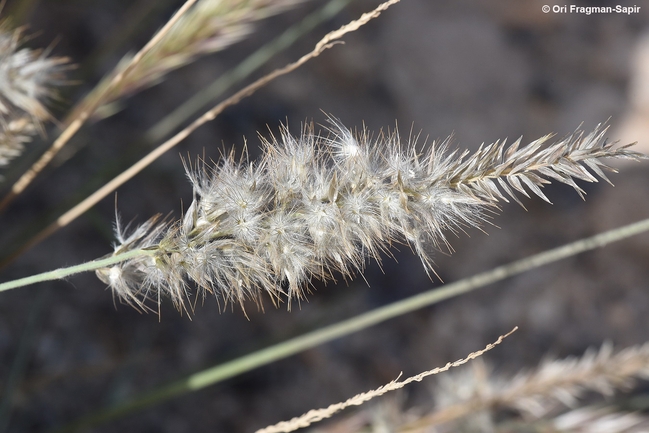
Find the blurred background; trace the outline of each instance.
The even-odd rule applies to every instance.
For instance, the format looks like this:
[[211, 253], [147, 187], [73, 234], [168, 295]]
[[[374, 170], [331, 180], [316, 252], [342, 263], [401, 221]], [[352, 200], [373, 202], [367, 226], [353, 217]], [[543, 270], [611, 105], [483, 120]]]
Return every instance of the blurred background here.
[[[247, 145], [252, 158], [258, 156], [259, 134], [267, 137], [286, 121], [296, 134], [304, 122], [324, 123], [328, 112], [350, 127], [420, 133], [431, 140], [453, 134], [455, 146], [473, 149], [501, 138], [533, 140], [553, 131], [562, 137], [580, 127], [588, 131], [610, 118], [609, 140], [639, 141], [639, 149], [649, 153], [649, 5], [633, 15], [587, 15], [542, 13], [545, 1], [403, 0], [366, 26], [344, 38], [345, 42], [254, 94], [203, 127], [93, 209], [0, 271], [3, 281], [86, 261], [111, 253], [115, 204], [124, 221], [142, 222], [158, 212], [178, 217], [193, 197], [180, 157], [203, 155], [218, 160], [221, 149]], [[519, 325], [521, 330], [483, 358], [505, 373], [536, 365], [545, 355], [568, 356], [610, 340], [617, 348], [642, 343], [649, 339], [649, 238], [646, 234], [542, 268], [394, 320], [91, 430], [98, 432], [248, 432], [385, 384], [402, 372], [408, 376], [465, 356]], [[88, 413], [197, 371], [290, 337], [441, 285], [438, 279], [431, 280], [406, 246], [382, 264], [368, 263], [364, 279], [324, 286], [317, 281], [308, 301], [289, 312], [266, 301], [262, 312], [250, 303], [246, 317], [238, 307], [223, 309], [210, 297], [188, 318], [163, 301], [160, 318], [117, 303], [101, 281], [89, 274], [0, 294], [0, 388], [5, 390], [0, 422], [11, 432], [49, 431]], [[306, 1], [256, 24], [242, 41], [170, 73], [158, 84], [121, 101], [111, 117], [86, 125], [54, 163], [0, 217], [2, 255], [8, 255], [42, 227], [151, 150], [156, 145], [142, 141], [145, 132], [190, 97], [236, 66], [255, 50], [324, 5], [325, 1]], [[616, 188], [606, 184], [580, 185], [589, 193], [584, 203], [570, 186], [552, 185], [545, 190], [553, 206], [539, 199], [523, 201], [528, 210], [506, 203], [491, 225], [450, 240], [456, 253], [437, 255], [437, 272], [445, 283], [599, 232], [649, 217], [649, 172], [647, 162], [626, 164], [610, 177]], [[7, 0], [1, 14], [14, 13], [17, 24], [26, 24], [29, 48], [51, 47], [53, 55], [70, 57], [76, 65], [52, 110], [59, 119], [128, 52], [139, 49], [182, 3], [174, 0]], [[310, 52], [323, 35], [375, 8], [377, 0], [352, 0], [341, 12], [280, 53], [235, 89]], [[37, 157], [57, 133], [52, 126], [45, 140], [38, 138], [5, 176], [10, 179]], [[411, 386], [405, 394], [409, 404], [427, 403], [433, 382]], [[580, 6], [606, 6], [625, 2], [577, 1]]]

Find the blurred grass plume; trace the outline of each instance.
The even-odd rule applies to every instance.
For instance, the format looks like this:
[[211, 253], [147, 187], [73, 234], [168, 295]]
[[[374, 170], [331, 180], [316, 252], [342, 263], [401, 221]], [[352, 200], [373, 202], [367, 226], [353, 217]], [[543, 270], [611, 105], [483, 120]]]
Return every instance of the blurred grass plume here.
[[200, 0], [182, 16], [156, 46], [141, 59], [118, 86], [113, 86], [107, 93], [105, 90], [113, 80], [115, 76], [123, 71], [131, 61], [133, 54], [128, 54], [122, 59], [114, 70], [105, 77], [86, 98], [83, 105], [77, 108], [81, 112], [86, 105], [93, 105], [98, 97], [102, 99], [96, 116], [103, 116], [114, 111], [108, 105], [160, 82], [167, 73], [191, 63], [201, 56], [223, 50], [242, 39], [253, 31], [255, 22], [285, 10], [306, 0]]
[[9, 21], [5, 20], [0, 23], [0, 168], [7, 165], [22, 153], [25, 144], [31, 141], [33, 136], [39, 132], [43, 133], [42, 122], [53, 119], [46, 106], [52, 99], [56, 98], [56, 87], [65, 84], [64, 70], [70, 67], [67, 58], [49, 56], [49, 50], [36, 50], [20, 47], [24, 44], [23, 29], [12, 29]]

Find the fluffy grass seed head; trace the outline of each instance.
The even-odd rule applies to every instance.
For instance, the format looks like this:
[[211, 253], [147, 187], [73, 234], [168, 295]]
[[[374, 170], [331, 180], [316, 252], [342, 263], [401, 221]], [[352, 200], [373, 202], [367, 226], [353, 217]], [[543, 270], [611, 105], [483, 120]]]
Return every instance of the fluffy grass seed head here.
[[0, 119], [0, 167], [6, 166], [15, 158], [21, 155], [25, 144], [31, 141], [33, 136], [37, 133], [37, 128], [30, 117], [25, 116], [12, 119]]
[[41, 128], [41, 123], [52, 118], [44, 105], [56, 95], [53, 88], [64, 83], [63, 71], [68, 67], [68, 59], [60, 57], [49, 57], [49, 50], [33, 50], [20, 47], [23, 41], [22, 29], [10, 30], [8, 22], [0, 22], [0, 167], [6, 165], [14, 158], [21, 154], [24, 146]]
[[21, 29], [10, 31], [7, 24], [3, 21], [0, 25], [0, 112], [4, 120], [17, 111], [30, 115], [36, 123], [48, 119], [50, 116], [44, 104], [55, 95], [53, 86], [64, 84], [63, 71], [68, 60], [60, 57], [48, 57], [49, 50], [34, 50], [20, 47], [23, 41]]
[[388, 254], [393, 243], [406, 243], [419, 256], [428, 272], [432, 270], [432, 252], [448, 246], [445, 235], [449, 232], [457, 232], [468, 226], [479, 226], [485, 219], [485, 211], [510, 198], [521, 203], [515, 194], [536, 195], [548, 201], [541, 189], [551, 179], [570, 185], [583, 197], [583, 192], [574, 180], [597, 181], [596, 175], [605, 179], [601, 157], [638, 159], [644, 157], [625, 146], [616, 148], [604, 140], [605, 128], [599, 126], [590, 134], [578, 132], [552, 143], [549, 135], [520, 148], [520, 139], [507, 147], [503, 141], [484, 146], [474, 153], [447, 152], [448, 140], [417, 151], [413, 142], [403, 144], [397, 134], [382, 134], [373, 140], [366, 130], [355, 134], [332, 118], [326, 135], [315, 134], [312, 126], [305, 127], [299, 137], [292, 136], [286, 127], [281, 128], [279, 136], [263, 140], [263, 155], [259, 161], [249, 162], [245, 156], [238, 160], [232, 154], [224, 156], [214, 167], [202, 162], [187, 169], [194, 191], [193, 201], [182, 220], [167, 224], [152, 219], [127, 236], [118, 226], [118, 243], [115, 253], [137, 248], [148, 248], [154, 256], [129, 260], [97, 273], [121, 299], [141, 307], [147, 298], [158, 300], [164, 295], [170, 296], [178, 307], [182, 307], [191, 283], [204, 293], [211, 292], [229, 302], [242, 304], [247, 298], [258, 301], [264, 292], [274, 301], [301, 299], [312, 278], [332, 281], [337, 273], [347, 279], [362, 271], [368, 257], [380, 261], [382, 254]]

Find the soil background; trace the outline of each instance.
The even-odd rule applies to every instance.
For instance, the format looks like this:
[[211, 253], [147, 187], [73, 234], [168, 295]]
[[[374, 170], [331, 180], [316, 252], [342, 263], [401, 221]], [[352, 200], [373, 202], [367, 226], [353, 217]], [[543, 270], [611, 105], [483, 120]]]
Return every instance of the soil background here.
[[[649, 150], [647, 105], [649, 5], [635, 15], [542, 13], [543, 1], [404, 0], [366, 26], [344, 38], [345, 42], [224, 112], [117, 191], [117, 207], [124, 221], [142, 222], [158, 212], [178, 217], [193, 197], [180, 157], [201, 155], [218, 160], [220, 149], [247, 145], [253, 159], [259, 153], [257, 133], [267, 137], [285, 121], [296, 134], [304, 121], [325, 124], [327, 112], [347, 126], [378, 131], [397, 128], [405, 139], [413, 131], [431, 139], [452, 135], [458, 147], [473, 149], [501, 138], [533, 140], [553, 131], [562, 137], [580, 126], [587, 131], [610, 118], [609, 138], [636, 141]], [[545, 356], [577, 355], [608, 340], [620, 348], [649, 340], [649, 235], [645, 234], [507, 280], [405, 316], [92, 429], [96, 432], [248, 432], [348, 398], [391, 381], [401, 372], [408, 376], [462, 357], [518, 326], [520, 331], [483, 358], [504, 373], [534, 366]], [[7, 432], [49, 431], [88, 413], [259, 348], [441, 285], [437, 277], [431, 281], [407, 246], [379, 265], [370, 262], [363, 277], [347, 284], [318, 284], [306, 302], [289, 312], [266, 301], [263, 312], [248, 304], [246, 317], [238, 306], [224, 310], [209, 296], [188, 319], [163, 300], [160, 319], [119, 304], [92, 273], [0, 294], [0, 390], [16, 379]], [[169, 74], [160, 84], [128, 98], [113, 117], [85, 126], [62, 156], [0, 218], [0, 244], [5, 255], [29, 235], [152, 149], [137, 142], [145, 130], [184, 101], [325, 2], [310, 1], [256, 24], [253, 32], [241, 42]], [[569, 186], [551, 185], [545, 191], [553, 206], [537, 199], [523, 201], [528, 210], [506, 203], [484, 232], [471, 228], [458, 237], [450, 234], [454, 254], [438, 254], [436, 270], [445, 283], [599, 232], [649, 217], [649, 166], [646, 162], [623, 165], [611, 178], [616, 187], [603, 183], [583, 185], [588, 194], [584, 202]], [[138, 23], [123, 45], [110, 45], [133, 18], [135, 2], [120, 0], [35, 0], [25, 15], [30, 47], [47, 47], [79, 64], [53, 113], [60, 119], [126, 52], [140, 48], [181, 3], [177, 1], [141, 0], [136, 5], [159, 4]], [[110, 253], [116, 199], [112, 196], [1, 271], [3, 281], [90, 260]], [[345, 10], [272, 59], [255, 78], [301, 57], [324, 35], [375, 7], [379, 1], [354, 0]], [[434, 381], [412, 385], [405, 393], [408, 405], [429, 405]], [[35, 158], [48, 140], [38, 140], [16, 166], [22, 167]], [[579, 6], [615, 6], [616, 1], [576, 1]], [[3, 13], [18, 3], [8, 1]]]

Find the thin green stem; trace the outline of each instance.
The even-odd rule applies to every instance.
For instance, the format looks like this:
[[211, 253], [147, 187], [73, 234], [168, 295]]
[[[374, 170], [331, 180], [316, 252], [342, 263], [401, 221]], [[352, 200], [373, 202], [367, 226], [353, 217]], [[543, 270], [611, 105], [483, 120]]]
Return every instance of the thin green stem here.
[[615, 229], [519, 260], [444, 286], [439, 289], [434, 289], [322, 328], [191, 375], [178, 381], [161, 387], [121, 404], [90, 414], [63, 428], [59, 432], [69, 432], [98, 425], [183, 394], [204, 388], [253, 369], [287, 357], [399, 316], [425, 307], [541, 266], [630, 237], [649, 230], [649, 218], [641, 221]]
[[95, 270], [117, 263], [139, 256], [146, 255], [152, 255], [156, 252], [152, 250], [132, 250], [121, 254], [111, 256], [107, 258], [95, 260], [85, 263], [65, 268], [62, 268], [47, 272], [19, 279], [6, 282], [0, 284], [0, 292], [29, 285], [40, 282], [61, 279], [77, 273]]

